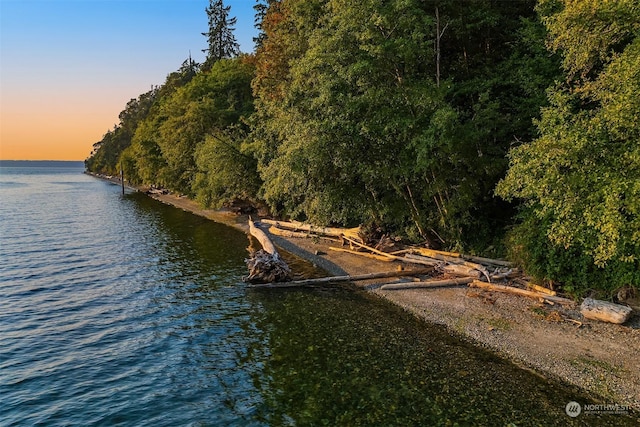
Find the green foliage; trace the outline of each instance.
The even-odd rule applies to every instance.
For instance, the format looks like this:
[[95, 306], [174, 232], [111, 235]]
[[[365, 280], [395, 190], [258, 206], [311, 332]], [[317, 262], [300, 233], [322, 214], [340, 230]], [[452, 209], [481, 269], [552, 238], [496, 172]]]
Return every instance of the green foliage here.
[[148, 120], [149, 116], [153, 116], [160, 102], [178, 88], [189, 82], [195, 75], [199, 67], [194, 61], [189, 58], [182, 63], [179, 70], [168, 75], [165, 84], [130, 100], [123, 111], [119, 114], [120, 124], [115, 126], [113, 130], [106, 133], [101, 141], [94, 144], [94, 151], [85, 162], [86, 169], [93, 172], [113, 175], [119, 173], [119, 163], [121, 155], [134, 141], [138, 128]]
[[550, 281], [562, 284], [563, 291], [577, 297], [588, 295], [603, 299], [611, 299], [620, 287], [626, 285], [640, 287], [640, 248], [635, 247], [635, 260], [631, 262], [615, 260], [610, 262], [604, 267], [599, 267], [580, 245], [574, 245], [567, 248], [554, 244], [543, 232], [551, 227], [549, 218], [541, 218], [531, 209], [527, 209], [520, 214], [521, 222], [507, 234], [508, 258], [520, 266], [540, 283]]
[[518, 198], [524, 200], [530, 214], [544, 222], [538, 232], [549, 240], [549, 245], [558, 250], [571, 251], [580, 261], [573, 263], [567, 259], [561, 261], [572, 273], [557, 271], [548, 278], [567, 282], [576, 281], [577, 265], [584, 267], [592, 263], [619, 286], [638, 283], [638, 279], [619, 272], [637, 269], [640, 250], [640, 117], [640, 23], [640, 6], [632, 1], [610, 2], [585, 1], [581, 2], [542, 2], [552, 13], [544, 19], [552, 37], [549, 46], [562, 51], [568, 82], [551, 88], [548, 93], [551, 105], [543, 110], [541, 119], [537, 123], [540, 136], [532, 142], [515, 148], [509, 153], [510, 169], [505, 178], [497, 187], [497, 194], [509, 199]]
[[429, 244], [485, 253], [487, 246], [500, 247], [499, 241], [519, 202], [521, 215], [507, 240], [512, 256], [541, 280], [558, 280], [577, 295], [595, 288], [608, 295], [617, 285], [638, 284], [640, 242], [640, 4], [634, 0], [605, 1], [529, 0], [515, 2], [439, 0], [364, 0], [356, 3], [343, 0], [260, 0], [256, 6], [260, 35], [255, 56], [225, 59], [235, 55], [229, 9], [220, 1], [210, 1], [210, 58], [202, 68], [189, 59], [161, 85], [131, 101], [120, 115], [120, 124], [106, 134], [86, 163], [89, 170], [115, 174], [122, 163], [132, 183], [158, 184], [197, 197], [204, 205], [219, 206], [234, 199], [265, 200], [274, 213], [325, 224], [375, 224]]
[[[337, 0], [327, 2], [323, 7], [291, 0], [270, 7], [264, 19], [265, 37], [257, 56], [257, 76], [254, 82], [257, 110], [253, 145], [263, 181], [262, 195], [276, 212], [321, 223], [383, 223], [421, 239], [444, 240], [446, 245], [486, 245], [493, 237], [495, 228], [501, 229], [510, 213], [503, 203], [492, 197], [493, 188], [506, 169], [505, 154], [514, 136], [527, 137], [533, 134], [531, 120], [544, 100], [544, 92], [558, 67], [543, 49], [543, 29], [533, 21], [533, 2], [504, 5], [481, 1], [468, 5], [457, 2], [381, 1], [370, 0], [356, 4]], [[436, 78], [437, 55], [433, 45], [438, 27], [434, 13], [438, 4], [442, 42], [441, 85]], [[523, 75], [523, 64], [531, 74]]]
[[[250, 86], [254, 73], [254, 66], [248, 58], [243, 57], [230, 60], [219, 60], [207, 71], [202, 71], [190, 58], [184, 62], [179, 70], [168, 75], [165, 84], [131, 101], [120, 115], [121, 122], [96, 145], [97, 150], [86, 162], [87, 169], [114, 175], [118, 173], [120, 164], [124, 166], [127, 179], [134, 184], [154, 184], [192, 195], [197, 194], [208, 203], [218, 204], [233, 197], [251, 198], [256, 194], [256, 161], [237, 151], [244, 138], [231, 137], [232, 133], [225, 130], [234, 126], [246, 133], [246, 125], [238, 125], [244, 117], [249, 116], [253, 110], [253, 99]], [[230, 174], [218, 177], [212, 176], [216, 172], [237, 168], [246, 178], [234, 180]], [[221, 149], [220, 141], [226, 141], [236, 149], [236, 153]], [[225, 190], [221, 185], [229, 185]]]
[[549, 46], [553, 51], [562, 51], [563, 65], [569, 80], [575, 80], [580, 83], [596, 77], [608, 62], [637, 36], [640, 29], [640, 4], [635, 0], [617, 0], [613, 1], [591, 0], [570, 1], [566, 0], [540, 0], [538, 7], [543, 14], [543, 20], [550, 33]]
[[150, 184], [159, 184], [183, 193], [193, 195], [193, 185], [198, 169], [195, 156], [198, 146], [204, 142], [206, 135], [224, 130], [229, 126], [238, 123], [243, 116], [250, 115], [253, 110], [253, 102], [250, 83], [253, 76], [253, 65], [242, 57], [231, 60], [219, 60], [207, 71], [201, 71], [185, 84], [178, 87], [161, 99], [139, 128], [134, 138], [134, 151], [136, 155], [139, 174], [144, 182]]
[[101, 141], [94, 144], [94, 152], [85, 162], [86, 169], [93, 172], [111, 175], [119, 174], [119, 161], [120, 155], [131, 143], [131, 139], [139, 124], [146, 116], [156, 99], [158, 91], [154, 89], [128, 102], [125, 109], [119, 115], [120, 123], [104, 135]]
[[219, 208], [225, 203], [231, 202], [237, 199], [254, 201], [260, 184], [256, 166], [256, 161], [254, 157], [243, 153], [242, 148], [243, 136], [241, 132], [228, 132], [208, 135], [203, 143], [196, 150], [195, 157], [198, 170], [194, 181], [193, 190], [198, 201], [205, 206]]
[[535, 240], [526, 223], [514, 231], [514, 240], [538, 242], [520, 246], [532, 252], [525, 257], [529, 269], [547, 278], [567, 283], [576, 290], [585, 290], [586, 282], [605, 291], [631, 284], [639, 287], [640, 222], [640, 99], [637, 95], [640, 90], [640, 6], [634, 1], [602, 2], [589, 0], [579, 2], [543, 1], [539, 7], [548, 14], [544, 20], [551, 36], [548, 46], [562, 53], [567, 81], [549, 89], [548, 95], [551, 105], [545, 108], [538, 123], [539, 137], [532, 142], [515, 148], [509, 153], [510, 169], [504, 180], [497, 186], [497, 194], [509, 199], [522, 199], [526, 207], [528, 224], [537, 223], [539, 237]]

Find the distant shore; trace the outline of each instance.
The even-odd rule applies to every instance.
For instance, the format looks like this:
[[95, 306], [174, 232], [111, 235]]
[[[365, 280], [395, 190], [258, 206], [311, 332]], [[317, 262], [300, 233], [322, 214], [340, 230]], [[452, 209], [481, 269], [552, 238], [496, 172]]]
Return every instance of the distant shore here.
[[[558, 380], [581, 388], [604, 404], [626, 405], [633, 409], [634, 416], [638, 416], [640, 409], [640, 319], [638, 312], [624, 325], [616, 325], [583, 319], [578, 310], [540, 304], [534, 300], [512, 295], [480, 291], [465, 286], [427, 289], [381, 290], [378, 286], [383, 282], [379, 281], [358, 282], [358, 286], [404, 308], [425, 321], [445, 326], [450, 332], [494, 352], [523, 367], [534, 371], [545, 377]], [[331, 275], [360, 274], [394, 270], [400, 264], [367, 259], [347, 253], [328, 250], [331, 244], [317, 239], [270, 236], [277, 246], [322, 268]], [[154, 199], [206, 218], [231, 226], [248, 233], [247, 216], [236, 214], [228, 210], [205, 209], [191, 199], [171, 194], [150, 194]], [[569, 402], [558, 402], [563, 406]]]

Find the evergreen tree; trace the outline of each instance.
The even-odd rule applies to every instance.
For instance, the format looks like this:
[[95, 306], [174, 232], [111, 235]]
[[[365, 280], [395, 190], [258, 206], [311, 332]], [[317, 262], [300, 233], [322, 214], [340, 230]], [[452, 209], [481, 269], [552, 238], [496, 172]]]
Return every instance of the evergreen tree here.
[[263, 23], [265, 19], [270, 6], [275, 3], [281, 0], [256, 0], [256, 4], [254, 5], [255, 15], [254, 23], [256, 28], [259, 32], [258, 36], [253, 38], [255, 45], [256, 50], [260, 48], [265, 40], [266, 36], [265, 29]]
[[205, 69], [210, 69], [212, 64], [222, 59], [227, 59], [238, 55], [240, 51], [239, 46], [234, 35], [235, 26], [237, 21], [236, 17], [229, 17], [230, 6], [225, 6], [223, 0], [210, 0], [210, 4], [206, 11], [208, 18], [209, 31], [201, 34], [207, 37], [208, 43], [208, 48], [202, 51], [208, 54], [204, 66]]

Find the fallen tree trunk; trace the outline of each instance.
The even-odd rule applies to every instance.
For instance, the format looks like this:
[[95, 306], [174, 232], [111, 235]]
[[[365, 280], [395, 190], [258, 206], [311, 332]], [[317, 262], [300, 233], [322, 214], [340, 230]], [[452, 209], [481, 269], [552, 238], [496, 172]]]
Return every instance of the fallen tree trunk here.
[[550, 289], [531, 283], [527, 283], [526, 285], [533, 290], [547, 294], [553, 296], [557, 295], [558, 294], [554, 291]]
[[323, 227], [315, 226], [295, 221], [288, 222], [286, 221], [278, 221], [266, 219], [260, 221], [266, 224], [273, 225], [279, 228], [283, 228], [295, 231], [305, 231], [311, 233], [335, 237], [340, 237], [345, 236], [356, 240], [363, 241], [359, 235], [361, 230], [360, 227], [350, 228], [343, 228]]
[[398, 256], [383, 252], [357, 242], [354, 242], [347, 238], [345, 239], [361, 247], [374, 252], [375, 253], [369, 253], [361, 252], [340, 248], [330, 247], [329, 250], [339, 251], [349, 253], [374, 259], [385, 262], [390, 261], [402, 261], [407, 263], [434, 266], [440, 263], [439, 261], [413, 255], [407, 254], [403, 257]]
[[609, 302], [586, 298], [581, 305], [581, 313], [585, 318], [595, 320], [618, 324], [621, 324], [627, 321], [633, 310], [629, 307]]
[[258, 240], [262, 247], [264, 251], [270, 254], [275, 258], [279, 258], [279, 255], [275, 247], [269, 238], [263, 230], [255, 226], [254, 222], [250, 218], [248, 221], [250, 234]]
[[398, 257], [390, 254], [386, 252], [380, 251], [372, 247], [366, 245], [352, 238], [347, 236], [343, 236], [345, 240], [346, 240], [371, 252], [382, 256], [387, 257], [393, 260], [400, 258]]
[[309, 233], [289, 230], [279, 228], [275, 226], [271, 226], [269, 229], [269, 232], [274, 235], [279, 236], [291, 238], [293, 237], [298, 238], [307, 238], [312, 236]]
[[330, 247], [327, 249], [339, 252], [343, 252], [361, 256], [385, 262], [389, 262], [394, 261], [394, 259], [389, 257], [380, 255], [363, 252], [354, 251], [349, 249], [333, 247]]
[[407, 254], [402, 258], [398, 258], [407, 263], [421, 264], [423, 265], [436, 266], [440, 264], [442, 262], [425, 257], [408, 254]]
[[381, 278], [416, 276], [427, 274], [433, 271], [433, 269], [425, 269], [398, 271], [394, 271], [348, 276], [336, 276], [308, 279], [278, 283], [268, 283], [248, 285], [249, 288], [279, 288], [294, 287], [324, 284], [357, 281]]
[[467, 277], [465, 278], [459, 278], [439, 280], [435, 280], [415, 282], [397, 283], [391, 284], [387, 284], [380, 287], [381, 290], [396, 290], [418, 288], [424, 288], [441, 287], [459, 285], [465, 285], [473, 282], [474, 278], [472, 277]]
[[482, 276], [482, 272], [474, 268], [459, 264], [451, 264], [443, 267], [441, 269], [442, 272], [459, 276], [468, 277], [472, 277], [478, 280]]
[[[406, 254], [404, 258], [406, 260], [412, 260], [419, 261], [426, 264], [433, 265], [441, 265], [442, 263], [441, 261], [431, 258], [424, 256], [412, 254]], [[406, 261], [409, 262], [411, 261]]]
[[285, 261], [281, 259], [274, 245], [264, 231], [257, 227], [250, 218], [248, 221], [250, 234], [258, 240], [263, 248], [257, 251], [253, 251], [245, 262], [249, 270], [249, 275], [243, 278], [244, 281], [252, 283], [265, 283], [285, 281], [291, 279], [291, 270]]
[[463, 264], [466, 262], [470, 262], [476, 264], [510, 267], [512, 263], [508, 261], [494, 259], [451, 252], [440, 251], [427, 248], [418, 248], [413, 249], [421, 254], [421, 255], [457, 264]]
[[[422, 256], [446, 262], [453, 265], [461, 265], [476, 270], [484, 275], [490, 281], [491, 279], [489, 274], [484, 265], [468, 261], [461, 255], [457, 253], [438, 251], [425, 248], [420, 248], [417, 250]], [[453, 272], [455, 274], [466, 276], [471, 276], [476, 274], [460, 274]]]
[[464, 258], [463, 260], [458, 253], [446, 252], [425, 248], [419, 248], [415, 250], [422, 256], [447, 262], [449, 263], [460, 264], [464, 262]]
[[491, 280], [498, 280], [510, 278], [514, 278], [520, 276], [521, 274], [518, 269], [508, 269], [510, 270], [499, 273], [491, 274], [490, 276]]
[[507, 267], [511, 267], [512, 263], [508, 261], [504, 260], [492, 259], [483, 257], [466, 255], [461, 255], [464, 259], [485, 265], [493, 265]]
[[558, 303], [564, 305], [575, 305], [574, 301], [569, 299], [537, 292], [525, 290], [508, 286], [494, 284], [483, 282], [475, 279], [469, 286], [472, 287], [486, 289], [492, 291], [507, 293], [523, 296], [536, 299], [541, 299], [555, 303]]

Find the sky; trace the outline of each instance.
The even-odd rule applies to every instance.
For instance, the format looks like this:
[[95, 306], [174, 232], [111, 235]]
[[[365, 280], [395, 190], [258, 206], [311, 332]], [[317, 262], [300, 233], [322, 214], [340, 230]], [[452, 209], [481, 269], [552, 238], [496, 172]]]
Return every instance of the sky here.
[[[88, 157], [94, 144], [119, 122], [118, 116], [129, 100], [163, 83], [168, 74], [177, 70], [189, 54], [197, 62], [203, 62], [208, 41], [201, 33], [208, 31], [206, 9], [210, 0], [0, 0], [0, 160], [83, 160]], [[225, 0], [224, 4], [231, 7], [230, 15], [237, 18], [235, 34], [242, 52], [253, 52], [253, 38], [257, 33], [254, 27], [254, 0]]]

